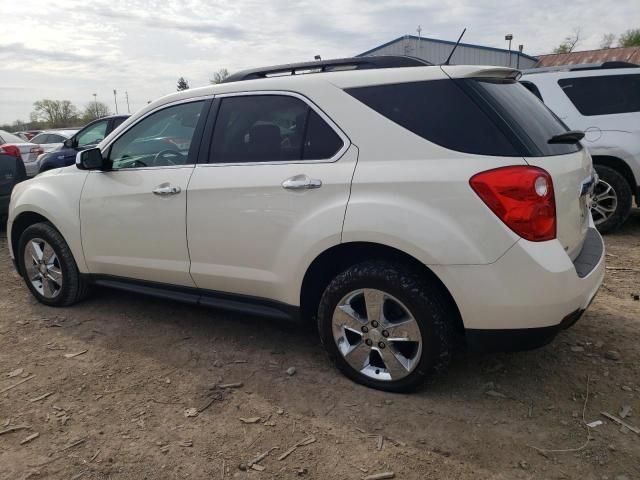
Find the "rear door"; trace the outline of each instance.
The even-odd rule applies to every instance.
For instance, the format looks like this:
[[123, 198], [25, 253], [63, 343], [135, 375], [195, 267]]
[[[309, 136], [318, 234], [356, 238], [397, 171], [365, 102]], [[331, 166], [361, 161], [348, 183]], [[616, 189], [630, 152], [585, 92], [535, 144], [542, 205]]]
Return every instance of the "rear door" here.
[[293, 281], [293, 273], [303, 268], [309, 254], [340, 242], [342, 224], [349, 194], [350, 184], [357, 158], [357, 150], [349, 144], [349, 140], [325, 114], [303, 96], [287, 92], [264, 92], [257, 94], [239, 94], [216, 97], [215, 129], [211, 128], [210, 145], [206, 163], [197, 165], [189, 185], [188, 198], [187, 229], [191, 262], [191, 275], [199, 288], [273, 299], [296, 305], [298, 301], [298, 290], [286, 287]]

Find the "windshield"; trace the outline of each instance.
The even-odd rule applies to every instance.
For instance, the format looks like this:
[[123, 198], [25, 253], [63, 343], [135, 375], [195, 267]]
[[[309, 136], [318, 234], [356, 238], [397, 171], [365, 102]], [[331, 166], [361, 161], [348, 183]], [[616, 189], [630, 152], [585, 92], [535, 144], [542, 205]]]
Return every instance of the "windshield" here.
[[490, 79], [475, 79], [473, 80], [465, 80], [497, 113], [515, 133], [519, 140], [523, 142], [527, 151], [527, 156], [547, 156], [567, 154], [579, 151], [581, 147], [579, 143], [559, 144], [548, 144], [549, 140], [553, 137], [568, 131], [567, 126], [538, 98], [520, 83], [514, 80]]
[[5, 131], [0, 131], [0, 143], [27, 143], [26, 141], [17, 136]]

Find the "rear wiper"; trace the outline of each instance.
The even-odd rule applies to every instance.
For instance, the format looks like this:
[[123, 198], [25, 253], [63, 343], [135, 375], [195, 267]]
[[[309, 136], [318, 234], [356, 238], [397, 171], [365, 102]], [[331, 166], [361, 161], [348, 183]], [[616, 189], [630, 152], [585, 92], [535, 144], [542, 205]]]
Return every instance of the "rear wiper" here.
[[585, 135], [585, 133], [581, 131], [574, 130], [570, 131], [555, 135], [548, 140], [548, 144], [574, 144], [579, 142]]

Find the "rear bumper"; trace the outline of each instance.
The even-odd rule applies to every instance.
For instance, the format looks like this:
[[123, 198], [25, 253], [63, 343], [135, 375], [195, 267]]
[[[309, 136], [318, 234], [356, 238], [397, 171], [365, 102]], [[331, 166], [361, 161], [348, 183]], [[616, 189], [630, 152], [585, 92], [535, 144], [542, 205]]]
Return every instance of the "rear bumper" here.
[[39, 169], [39, 164], [36, 160], [32, 162], [25, 162], [24, 164], [27, 177], [32, 177], [36, 175], [38, 173]]
[[435, 272], [447, 286], [457, 304], [464, 323], [468, 345], [477, 350], [518, 350], [537, 347], [549, 342], [561, 330], [570, 326], [578, 320], [594, 298], [604, 278], [604, 244], [600, 235], [592, 225], [585, 240], [581, 253], [572, 263], [559, 241], [537, 242], [519, 241], [495, 263], [489, 265], [433, 267]]

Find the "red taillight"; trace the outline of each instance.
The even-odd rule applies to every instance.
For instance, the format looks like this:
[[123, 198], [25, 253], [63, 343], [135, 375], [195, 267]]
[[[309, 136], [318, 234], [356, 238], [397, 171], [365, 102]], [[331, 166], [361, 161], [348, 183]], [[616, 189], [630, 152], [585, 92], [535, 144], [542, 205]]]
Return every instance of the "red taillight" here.
[[0, 153], [1, 153], [19, 158], [21, 158], [21, 153], [18, 147], [14, 145], [0, 145]]
[[472, 188], [495, 214], [510, 228], [517, 234], [527, 240], [540, 242], [556, 238], [556, 213], [553, 183], [550, 174], [541, 168], [526, 166], [509, 166], [480, 173], [470, 178], [470, 184]]

